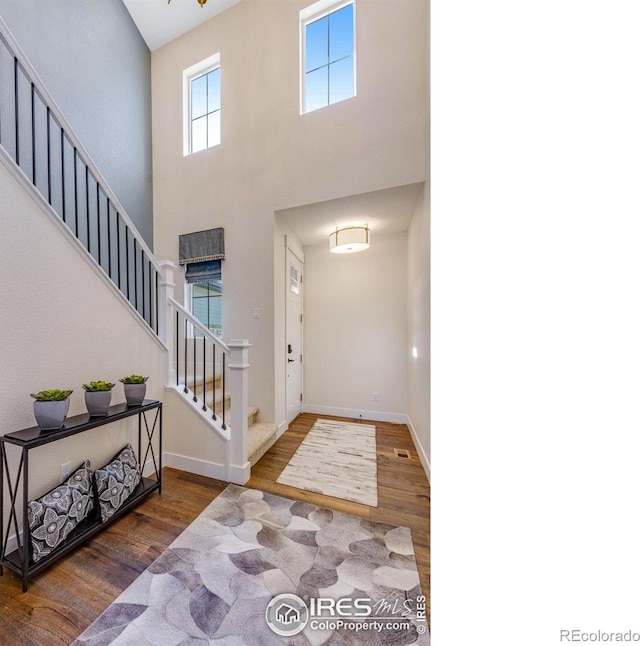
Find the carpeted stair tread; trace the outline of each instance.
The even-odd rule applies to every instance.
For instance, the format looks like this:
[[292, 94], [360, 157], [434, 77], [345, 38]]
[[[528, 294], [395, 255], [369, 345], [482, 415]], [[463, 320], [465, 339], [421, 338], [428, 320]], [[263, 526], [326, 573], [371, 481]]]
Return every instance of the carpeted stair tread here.
[[273, 445], [277, 439], [277, 435], [278, 425], [267, 423], [256, 423], [248, 428], [248, 455], [251, 466], [254, 466], [257, 462]]
[[[207, 374], [203, 382], [206, 384], [207, 391], [212, 390], [214, 382], [216, 383], [216, 389], [220, 388], [221, 373], [216, 373], [215, 375]], [[202, 393], [203, 379], [202, 375], [196, 377], [195, 381], [195, 385], [198, 392]], [[193, 390], [193, 386], [194, 382], [193, 377], [189, 377], [187, 381], [187, 385], [189, 389]], [[180, 382], [184, 384], [184, 381]]]

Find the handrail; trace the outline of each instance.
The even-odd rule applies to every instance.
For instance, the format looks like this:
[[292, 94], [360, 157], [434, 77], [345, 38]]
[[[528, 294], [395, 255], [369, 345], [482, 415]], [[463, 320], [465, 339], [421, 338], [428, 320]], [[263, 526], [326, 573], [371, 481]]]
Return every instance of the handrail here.
[[138, 244], [145, 253], [158, 273], [162, 273], [162, 268], [132, 221], [108, 184], [106, 180], [64, 116], [38, 74], [29, 61], [26, 55], [13, 36], [6, 23], [0, 15], [0, 38], [11, 53], [17, 58], [24, 72], [34, 84], [41, 99], [50, 109], [51, 113], [65, 133], [70, 142], [82, 157], [84, 162], [109, 198], [113, 206], [117, 210], [125, 224], [134, 234]]
[[167, 298], [168, 304], [175, 310], [179, 312], [186, 319], [201, 333], [209, 340], [216, 344], [219, 347], [226, 353], [230, 354], [231, 351], [228, 345], [223, 342], [220, 338], [216, 336], [186, 309], [172, 297]]

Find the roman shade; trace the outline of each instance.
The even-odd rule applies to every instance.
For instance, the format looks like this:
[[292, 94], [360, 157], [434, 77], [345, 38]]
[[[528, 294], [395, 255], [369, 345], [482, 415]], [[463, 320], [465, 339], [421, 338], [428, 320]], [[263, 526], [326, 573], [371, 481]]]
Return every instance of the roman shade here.
[[185, 277], [188, 283], [199, 283], [219, 280], [221, 276], [221, 261], [225, 258], [224, 247], [224, 229], [222, 227], [186, 234], [179, 236], [179, 265], [186, 265]]

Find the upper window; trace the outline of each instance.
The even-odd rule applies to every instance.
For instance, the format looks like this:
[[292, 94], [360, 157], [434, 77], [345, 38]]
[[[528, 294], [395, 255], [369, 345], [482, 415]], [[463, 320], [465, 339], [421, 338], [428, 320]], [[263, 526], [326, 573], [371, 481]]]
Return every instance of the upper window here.
[[216, 54], [184, 71], [185, 126], [184, 131], [184, 154], [186, 155], [206, 149], [219, 144], [221, 140], [221, 103], [220, 80], [220, 55]]
[[326, 8], [327, 2], [322, 0], [301, 12], [302, 70], [302, 101], [301, 112], [306, 113], [355, 96], [355, 27], [353, 2]]

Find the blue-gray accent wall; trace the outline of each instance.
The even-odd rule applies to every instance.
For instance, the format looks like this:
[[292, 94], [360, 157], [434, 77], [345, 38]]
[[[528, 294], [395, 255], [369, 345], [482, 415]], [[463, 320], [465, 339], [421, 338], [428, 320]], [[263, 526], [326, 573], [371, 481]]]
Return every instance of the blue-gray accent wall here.
[[0, 14], [43, 81], [49, 91], [149, 246], [153, 245], [151, 126], [151, 54], [121, 0], [0, 0]]

